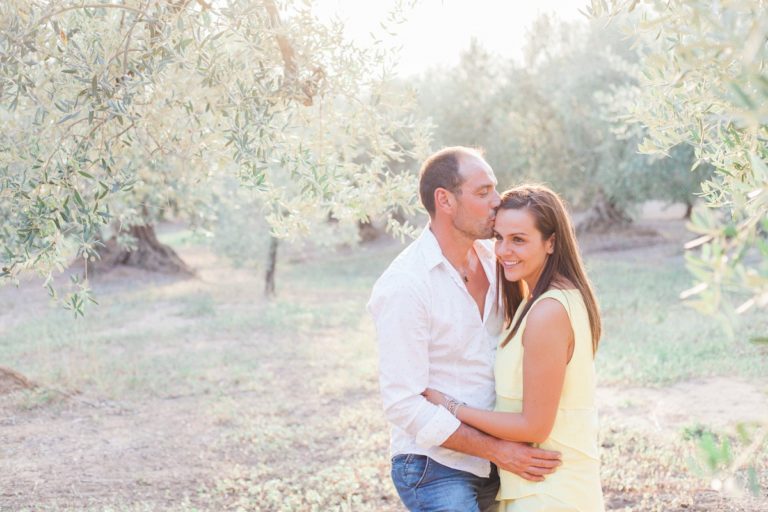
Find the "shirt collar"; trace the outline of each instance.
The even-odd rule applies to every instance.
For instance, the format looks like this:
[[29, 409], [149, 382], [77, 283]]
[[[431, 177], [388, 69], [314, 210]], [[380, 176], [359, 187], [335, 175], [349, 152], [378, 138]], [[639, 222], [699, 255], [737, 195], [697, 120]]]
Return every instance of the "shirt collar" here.
[[434, 234], [431, 230], [429, 224], [427, 224], [419, 238], [422, 242], [422, 253], [428, 269], [431, 270], [445, 260], [445, 257]]

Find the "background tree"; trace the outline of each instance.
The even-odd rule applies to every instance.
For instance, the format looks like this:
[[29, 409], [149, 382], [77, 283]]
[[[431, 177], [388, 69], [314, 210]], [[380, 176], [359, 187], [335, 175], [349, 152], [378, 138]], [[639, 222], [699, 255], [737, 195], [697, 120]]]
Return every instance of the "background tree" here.
[[[389, 86], [391, 55], [379, 47], [361, 49], [345, 41], [340, 23], [321, 24], [307, 3], [283, 3], [280, 11], [272, 0], [233, 0], [213, 3], [186, 1], [96, 3], [11, 0], [0, 5], [0, 115], [4, 128], [0, 136], [0, 205], [3, 278], [14, 278], [25, 269], [38, 269], [47, 274], [65, 265], [72, 254], [88, 259], [98, 257], [102, 227], [111, 226], [119, 238], [131, 238], [137, 255], [140, 244], [152, 246], [152, 224], [169, 209], [192, 221], [205, 215], [222, 178], [233, 175], [254, 192], [275, 238], [306, 235], [313, 225], [332, 217], [344, 223], [376, 216], [390, 217], [397, 208], [413, 204], [413, 174], [389, 172], [389, 164], [422, 154], [426, 145], [425, 133], [409, 114], [408, 100]], [[85, 294], [75, 293], [69, 305], [80, 312]], [[169, 260], [155, 250], [152, 261]]]
[[643, 136], [642, 127], [627, 128], [620, 116], [627, 113], [615, 109], [615, 96], [637, 82], [638, 56], [621, 34], [598, 23], [566, 23], [546, 14], [535, 22], [527, 36], [523, 65], [495, 58], [473, 41], [455, 69], [429, 72], [419, 83], [421, 109], [435, 124], [435, 138], [442, 144], [472, 143], [483, 147], [502, 184], [506, 186], [525, 180], [546, 181], [562, 192], [574, 207], [588, 211], [579, 224], [581, 230], [608, 228], [631, 221], [633, 205], [648, 199], [682, 200], [691, 204], [701, 176], [688, 173], [694, 158], [690, 152], [678, 151], [675, 161], [638, 154], [637, 147]]

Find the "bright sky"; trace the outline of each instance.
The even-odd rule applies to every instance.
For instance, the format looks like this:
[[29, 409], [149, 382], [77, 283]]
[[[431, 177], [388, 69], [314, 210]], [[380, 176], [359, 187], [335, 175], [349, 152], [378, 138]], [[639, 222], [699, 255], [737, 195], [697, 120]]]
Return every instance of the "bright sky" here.
[[[402, 46], [400, 68], [400, 73], [405, 76], [417, 73], [432, 65], [451, 65], [458, 62], [459, 53], [468, 47], [472, 37], [477, 38], [485, 48], [499, 55], [521, 59], [525, 32], [539, 14], [555, 12], [562, 20], [584, 19], [578, 10], [587, 4], [589, 0], [420, 0], [415, 8], [406, 13], [407, 23], [398, 26], [398, 35], [391, 41]], [[315, 0], [314, 4], [321, 15], [329, 16], [334, 13], [346, 24], [349, 37], [363, 43], [369, 41], [371, 32], [382, 33], [378, 23], [384, 19], [393, 2], [385, 0]]]

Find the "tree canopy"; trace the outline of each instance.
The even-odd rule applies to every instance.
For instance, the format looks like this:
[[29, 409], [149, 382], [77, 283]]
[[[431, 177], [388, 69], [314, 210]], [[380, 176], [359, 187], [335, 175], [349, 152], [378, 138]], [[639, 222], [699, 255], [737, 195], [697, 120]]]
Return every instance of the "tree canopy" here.
[[584, 229], [605, 227], [629, 221], [635, 204], [650, 199], [691, 202], [707, 169], [705, 165], [698, 173], [690, 173], [693, 151], [675, 147], [673, 160], [639, 154], [637, 148], [644, 134], [640, 125], [626, 126], [625, 93], [638, 85], [640, 55], [615, 27], [596, 22], [564, 22], [551, 15], [543, 15], [537, 19], [527, 35], [523, 63], [496, 58], [475, 41], [465, 52], [455, 69], [430, 71], [419, 83], [421, 110], [435, 122], [435, 139], [444, 144], [470, 143], [483, 147], [501, 182], [508, 185], [527, 180], [548, 182], [563, 194], [576, 209], [593, 209], [580, 225]]
[[313, 223], [333, 218], [342, 222], [365, 220], [372, 216], [391, 216], [397, 208], [413, 204], [413, 174], [391, 172], [390, 165], [424, 154], [428, 133], [410, 114], [410, 100], [391, 86], [392, 54], [382, 47], [361, 48], [346, 41], [340, 22], [320, 22], [307, 3], [264, 0], [231, 0], [216, 2], [128, 0], [122, 3], [9, 0], [0, 4], [0, 211], [1, 276], [14, 279], [24, 268], [48, 272], [62, 267], [73, 253], [85, 258], [96, 255], [103, 226], [126, 226], [150, 223], [165, 209], [174, 209], [192, 218], [205, 212], [214, 194], [222, 192], [218, 179], [234, 176], [259, 199], [262, 210], [276, 237], [306, 235]]
[[690, 243], [689, 268], [698, 282], [685, 294], [701, 311], [716, 312], [735, 301], [735, 312], [768, 305], [768, 120], [768, 4], [761, 0], [735, 0], [715, 3], [697, 0], [673, 0], [669, 1], [593, 2], [587, 14], [624, 27], [633, 35], [641, 53], [642, 76], [628, 106], [629, 123], [640, 123], [647, 133], [639, 149], [646, 154], [668, 155], [670, 149], [684, 143], [693, 149], [695, 157], [694, 167], [707, 163], [715, 169], [713, 176], [703, 183], [701, 193], [708, 207], [694, 213], [691, 228], [701, 236]]

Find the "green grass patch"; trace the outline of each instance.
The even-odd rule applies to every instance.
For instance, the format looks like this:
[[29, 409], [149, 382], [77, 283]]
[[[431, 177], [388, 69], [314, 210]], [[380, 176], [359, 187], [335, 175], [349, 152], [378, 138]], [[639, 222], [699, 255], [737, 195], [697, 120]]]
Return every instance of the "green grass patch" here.
[[691, 279], [681, 260], [668, 259], [661, 264], [657, 261], [623, 261], [611, 255], [588, 258], [589, 273], [595, 285], [602, 312], [604, 332], [596, 360], [600, 380], [602, 384], [660, 385], [693, 378], [736, 374], [745, 377], [760, 377], [768, 374], [768, 354], [758, 346], [749, 343], [749, 338], [768, 331], [768, 319], [762, 311], [743, 316], [735, 329], [736, 337], [731, 340], [718, 319], [705, 317], [684, 304], [678, 298], [679, 293], [690, 286]]

